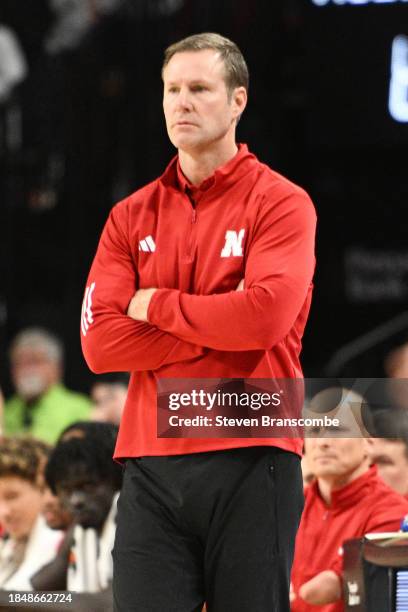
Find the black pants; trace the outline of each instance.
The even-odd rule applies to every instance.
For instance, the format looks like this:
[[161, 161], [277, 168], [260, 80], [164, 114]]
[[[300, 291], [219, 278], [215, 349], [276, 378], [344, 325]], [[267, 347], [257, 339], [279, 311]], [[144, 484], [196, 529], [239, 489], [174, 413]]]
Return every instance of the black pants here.
[[276, 448], [264, 446], [177, 456], [130, 459], [126, 462], [123, 488], [118, 502], [118, 523], [113, 554], [114, 566], [113, 591], [116, 612], [199, 612], [206, 600], [208, 612], [289, 612], [289, 581], [294, 549], [294, 541], [303, 505], [302, 483], [299, 456]]

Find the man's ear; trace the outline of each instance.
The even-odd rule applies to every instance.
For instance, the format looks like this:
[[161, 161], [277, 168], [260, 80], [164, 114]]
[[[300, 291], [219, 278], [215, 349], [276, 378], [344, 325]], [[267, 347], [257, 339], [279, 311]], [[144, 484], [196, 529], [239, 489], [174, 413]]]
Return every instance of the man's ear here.
[[373, 451], [373, 450], [375, 443], [375, 438], [369, 437], [363, 439], [364, 447], [365, 452], [368, 457], [370, 457]]
[[231, 102], [234, 115], [234, 119], [238, 119], [243, 112], [247, 104], [247, 93], [246, 88], [242, 86], [234, 89], [232, 93]]

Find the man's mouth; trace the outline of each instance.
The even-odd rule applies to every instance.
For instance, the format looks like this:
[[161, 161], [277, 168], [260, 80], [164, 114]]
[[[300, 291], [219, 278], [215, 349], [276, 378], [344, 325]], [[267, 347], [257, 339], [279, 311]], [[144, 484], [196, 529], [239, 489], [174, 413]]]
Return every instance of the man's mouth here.
[[188, 121], [179, 121], [175, 123], [175, 126], [194, 126], [197, 125], [193, 123]]

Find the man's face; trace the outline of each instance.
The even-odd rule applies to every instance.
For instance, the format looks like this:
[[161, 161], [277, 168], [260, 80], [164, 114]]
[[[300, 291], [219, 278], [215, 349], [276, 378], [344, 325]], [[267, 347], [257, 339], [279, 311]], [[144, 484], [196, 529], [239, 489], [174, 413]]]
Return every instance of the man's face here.
[[127, 388], [121, 384], [96, 383], [91, 390], [91, 396], [93, 403], [93, 408], [90, 419], [104, 422], [109, 422], [119, 425], [127, 395]]
[[225, 81], [225, 67], [217, 51], [209, 49], [195, 52], [188, 51], [176, 53], [170, 60], [163, 72], [164, 89], [163, 106], [168, 134], [171, 141], [176, 148], [189, 152], [207, 150], [235, 129], [235, 120], [245, 107], [246, 93], [244, 88], [237, 88], [229, 95]]
[[309, 467], [315, 476], [319, 478], [346, 478], [352, 474], [367, 459], [367, 445], [366, 440], [359, 438], [305, 438], [305, 444], [306, 454], [308, 458]]
[[79, 472], [77, 475], [71, 473], [70, 478], [57, 483], [57, 494], [62, 504], [72, 516], [74, 522], [85, 528], [91, 527], [100, 530], [104, 523], [110, 510], [115, 490], [111, 484], [99, 481]]
[[11, 372], [14, 385], [18, 395], [28, 400], [38, 397], [44, 393], [50, 385], [55, 383], [59, 379], [60, 370], [58, 364], [51, 360], [48, 356], [45, 351], [37, 348], [21, 347], [15, 350], [12, 355]]
[[393, 441], [377, 438], [371, 440], [370, 453], [370, 460], [377, 465], [379, 474], [386, 484], [402, 495], [408, 495], [408, 461], [405, 444], [401, 441], [395, 440]]
[[43, 495], [41, 490], [27, 481], [17, 476], [5, 476], [0, 478], [0, 523], [11, 537], [17, 540], [28, 536], [41, 510], [43, 501]]

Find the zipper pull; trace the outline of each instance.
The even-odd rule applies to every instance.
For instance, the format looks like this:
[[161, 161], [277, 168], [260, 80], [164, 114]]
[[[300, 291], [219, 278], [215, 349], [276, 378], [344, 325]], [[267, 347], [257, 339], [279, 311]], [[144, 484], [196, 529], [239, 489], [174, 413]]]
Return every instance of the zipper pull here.
[[192, 216], [192, 223], [195, 223], [196, 222], [197, 214], [195, 209], [193, 209]]

